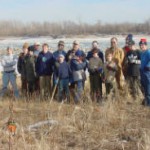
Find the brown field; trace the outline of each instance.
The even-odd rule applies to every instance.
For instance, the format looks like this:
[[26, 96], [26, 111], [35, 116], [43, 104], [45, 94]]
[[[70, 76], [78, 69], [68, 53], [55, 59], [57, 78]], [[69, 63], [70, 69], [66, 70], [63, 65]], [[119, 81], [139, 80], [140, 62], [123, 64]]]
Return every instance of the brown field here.
[[[16, 132], [14, 136], [8, 132], [6, 124], [11, 114], [9, 109], [12, 103], [12, 98], [9, 96], [0, 101], [0, 150], [68, 150], [150, 150], [150, 108], [141, 105], [142, 96], [137, 100], [133, 100], [128, 93], [126, 89], [121, 94], [117, 94], [113, 101], [111, 97], [101, 105], [91, 101], [88, 88], [85, 89], [85, 94], [83, 99], [85, 102], [78, 105], [74, 105], [73, 102], [70, 104], [59, 103], [55, 101], [49, 104], [49, 101], [42, 101], [42, 102], [37, 99], [32, 99], [31, 101], [27, 102], [25, 97], [17, 101], [13, 101], [13, 117], [16, 122], [17, 126]], [[28, 130], [28, 126], [45, 120], [54, 120], [58, 123], [49, 126], [45, 125], [30, 131]]]

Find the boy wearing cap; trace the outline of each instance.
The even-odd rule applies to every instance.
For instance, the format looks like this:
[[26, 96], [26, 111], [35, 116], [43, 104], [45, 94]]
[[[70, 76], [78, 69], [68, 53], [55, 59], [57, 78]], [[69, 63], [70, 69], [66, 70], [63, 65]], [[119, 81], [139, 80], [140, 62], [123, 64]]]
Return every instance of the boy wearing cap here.
[[91, 94], [92, 100], [95, 100], [96, 99], [98, 103], [102, 97], [102, 81], [101, 77], [102, 79], [103, 63], [101, 59], [100, 59], [98, 54], [99, 50], [97, 48], [93, 48], [92, 51], [92, 55], [94, 55], [90, 58], [88, 66], [88, 70], [90, 75], [90, 84]]
[[58, 56], [58, 60], [59, 66], [54, 68], [54, 72], [55, 72], [54, 76], [54, 80], [58, 80], [58, 95], [60, 103], [62, 101], [64, 97], [63, 95], [65, 92], [65, 95], [67, 99], [68, 102], [70, 102], [70, 98], [69, 85], [69, 80], [71, 77], [72, 72], [71, 71], [70, 67], [65, 61], [64, 62], [65, 58], [63, 54], [59, 54]]
[[27, 57], [28, 51], [28, 46], [29, 48], [28, 43], [24, 43], [23, 48], [22, 46], [23, 52], [21, 52], [18, 59], [17, 66], [18, 71], [21, 75], [21, 88], [23, 96], [26, 96], [27, 92], [27, 82], [26, 78], [25, 65], [25, 60], [24, 62], [26, 55]]
[[87, 65], [86, 61], [83, 61], [82, 55], [83, 57], [83, 52], [79, 50], [75, 52], [75, 56], [71, 59], [70, 65], [72, 72], [72, 84], [73, 88], [72, 90], [75, 97], [74, 99], [76, 104], [77, 103], [80, 101], [83, 91], [84, 88], [85, 74], [84, 70], [86, 69]]
[[109, 53], [106, 58], [106, 61], [104, 65], [104, 75], [103, 80], [105, 84], [106, 90], [106, 97], [109, 95], [112, 90], [115, 90], [116, 81], [115, 78], [117, 71], [118, 67], [117, 69], [117, 65], [116, 63], [113, 59], [113, 54], [111, 53]]
[[141, 65], [140, 69], [141, 77], [141, 83], [144, 90], [145, 100], [145, 104], [148, 106], [150, 106], [150, 49], [148, 49], [147, 44], [147, 40], [145, 39], [141, 39], [139, 43], [140, 49], [142, 50], [141, 55]]
[[25, 56], [25, 60], [24, 61], [25, 65], [25, 69], [26, 77], [28, 88], [28, 96], [31, 97], [35, 91], [36, 81], [36, 74], [35, 70], [36, 56], [34, 56], [34, 54], [33, 49], [29, 49], [28, 51], [28, 55]]
[[125, 62], [127, 65], [127, 71], [126, 78], [129, 85], [130, 90], [131, 94], [134, 97], [132, 98], [137, 98], [139, 96], [140, 82], [140, 71], [141, 57], [141, 53], [140, 51], [136, 49], [135, 44], [136, 43], [132, 40], [131, 42], [130, 40], [128, 44], [130, 49], [127, 53], [125, 58]]
[[17, 63], [17, 58], [13, 53], [13, 49], [10, 47], [8, 47], [7, 50], [7, 55], [4, 56], [1, 61], [1, 64], [3, 68], [2, 82], [3, 82], [2, 90], [0, 92], [0, 97], [3, 97], [7, 90], [7, 87], [9, 83], [10, 82], [13, 88], [13, 90], [15, 98], [19, 98], [19, 93], [17, 88], [16, 79], [16, 75], [15, 71]]

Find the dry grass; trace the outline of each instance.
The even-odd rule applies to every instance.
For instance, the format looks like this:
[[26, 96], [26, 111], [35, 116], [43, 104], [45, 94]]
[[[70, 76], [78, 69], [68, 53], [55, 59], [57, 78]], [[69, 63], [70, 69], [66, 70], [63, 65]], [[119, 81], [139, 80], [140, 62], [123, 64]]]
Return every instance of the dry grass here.
[[[87, 88], [86, 92], [86, 96], [84, 98], [85, 103], [82, 103], [78, 105], [71, 104], [67, 104], [59, 103], [54, 101], [49, 106], [47, 101], [41, 102], [34, 100], [27, 102], [23, 100], [15, 101], [14, 104], [14, 117], [17, 123], [17, 131], [16, 135], [12, 137], [11, 141], [13, 150], [150, 150], [150, 108], [141, 105], [141, 99], [135, 101], [131, 99], [129, 95], [125, 91], [120, 95], [116, 96], [115, 101], [110, 98], [102, 105], [92, 103], [88, 97], [89, 90]], [[0, 115], [0, 150], [5, 150], [9, 149], [9, 135], [6, 129], [6, 123], [10, 115], [9, 107], [11, 99], [7, 98], [0, 102], [0, 113], [3, 115]], [[58, 121], [57, 125], [48, 126], [44, 126], [39, 128], [34, 132], [29, 132], [26, 127], [40, 121], [48, 120], [50, 119]]]

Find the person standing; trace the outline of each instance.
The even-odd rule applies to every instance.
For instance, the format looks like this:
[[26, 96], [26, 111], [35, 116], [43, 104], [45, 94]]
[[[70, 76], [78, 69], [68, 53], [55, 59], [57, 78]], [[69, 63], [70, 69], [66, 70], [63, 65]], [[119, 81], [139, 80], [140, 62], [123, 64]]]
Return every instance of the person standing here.
[[28, 88], [28, 96], [30, 97], [34, 96], [32, 95], [35, 94], [36, 84], [36, 78], [37, 78], [35, 70], [36, 56], [35, 57], [32, 49], [29, 49], [28, 56], [27, 54], [24, 61], [25, 63], [25, 69], [26, 77]]
[[23, 52], [20, 53], [17, 64], [17, 68], [19, 73], [20, 73], [21, 77], [21, 87], [22, 95], [25, 96], [27, 95], [27, 82], [25, 68], [25, 57], [27, 56], [28, 52], [28, 46], [29, 48], [28, 43], [24, 43], [23, 48], [22, 46]]
[[148, 49], [147, 44], [147, 40], [145, 39], [141, 39], [139, 43], [140, 49], [142, 50], [141, 55], [141, 65], [140, 69], [141, 77], [141, 83], [144, 90], [144, 94], [145, 98], [144, 100], [145, 104], [146, 105], [150, 107], [150, 49]]
[[75, 52], [75, 56], [71, 59], [70, 65], [72, 72], [72, 86], [73, 84], [72, 92], [73, 90], [72, 94], [74, 94], [74, 98], [75, 102], [76, 103], [80, 102], [80, 100], [82, 96], [84, 88], [85, 74], [85, 72], [84, 72], [86, 68], [87, 64], [86, 65], [86, 61], [84, 61], [82, 56], [83, 54], [83, 52], [79, 50]]
[[111, 53], [109, 53], [106, 58], [106, 61], [104, 65], [104, 76], [103, 80], [105, 84], [106, 90], [106, 99], [107, 97], [111, 92], [111, 91], [115, 92], [116, 81], [115, 78], [117, 71], [118, 67], [117, 69], [117, 65], [116, 63], [113, 59], [113, 54]]
[[16, 79], [16, 73], [15, 71], [17, 63], [17, 58], [13, 53], [13, 49], [10, 47], [8, 47], [7, 50], [7, 55], [6, 55], [2, 58], [1, 62], [3, 69], [2, 81], [3, 85], [2, 86], [2, 90], [0, 92], [0, 96], [3, 97], [7, 90], [7, 89], [9, 82], [10, 82], [13, 88], [13, 91], [15, 98], [19, 98], [19, 93], [17, 88]]
[[95, 98], [97, 102], [100, 102], [102, 99], [102, 81], [103, 65], [102, 60], [100, 59], [98, 54], [99, 50], [97, 48], [93, 48], [92, 51], [93, 56], [90, 58], [88, 66], [88, 70], [90, 75], [89, 78], [90, 76], [90, 83], [91, 97], [94, 102]]
[[72, 72], [69, 65], [65, 60], [65, 58], [63, 54], [59, 54], [58, 57], [58, 66], [54, 68], [55, 74], [55, 76], [54, 76], [58, 82], [58, 98], [60, 102], [63, 100], [64, 100], [64, 93], [66, 98], [67, 98], [67, 102], [70, 102], [70, 96], [69, 87], [69, 83], [72, 73]]
[[115, 37], [114, 36], [111, 40], [111, 47], [106, 50], [105, 54], [105, 58], [107, 58], [107, 55], [110, 53], [114, 54], [113, 55], [113, 60], [114, 60], [118, 67], [118, 69], [116, 75], [116, 79], [118, 87], [118, 89], [121, 89], [122, 91], [123, 87], [124, 78], [122, 70], [122, 65], [124, 58], [124, 53], [122, 49], [118, 47], [118, 39]]
[[127, 71], [126, 78], [129, 85], [130, 91], [133, 98], [136, 99], [139, 95], [139, 90], [141, 89], [140, 80], [140, 72], [141, 58], [141, 54], [140, 50], [137, 50], [135, 46], [135, 42], [134, 41], [130, 41], [128, 44], [130, 49], [127, 53], [125, 59], [125, 63], [126, 61], [128, 68], [127, 66]]
[[42, 46], [42, 50], [39, 54], [37, 58], [36, 65], [36, 73], [38, 77], [39, 75], [40, 83], [40, 92], [41, 98], [49, 98], [47, 97], [51, 96], [51, 89], [52, 91], [51, 83], [51, 79], [53, 72], [53, 67], [54, 61], [53, 54], [49, 51], [49, 47], [47, 43], [44, 43]]

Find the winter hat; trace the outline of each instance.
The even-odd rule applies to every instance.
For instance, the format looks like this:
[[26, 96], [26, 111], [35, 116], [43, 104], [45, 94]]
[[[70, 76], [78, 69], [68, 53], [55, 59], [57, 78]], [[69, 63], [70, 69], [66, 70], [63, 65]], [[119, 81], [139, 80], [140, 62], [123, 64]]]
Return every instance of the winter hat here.
[[132, 34], [128, 34], [126, 38], [126, 40], [130, 40], [129, 41], [133, 40], [133, 35]]
[[75, 56], [80, 57], [83, 55], [82, 51], [78, 50], [77, 52], [76, 50]]
[[135, 45], [135, 41], [134, 40], [130, 40], [132, 41], [129, 41], [128, 45]]
[[147, 39], [146, 38], [142, 38], [139, 43], [139, 45], [145, 44], [146, 46], [147, 44]]
[[65, 58], [63, 54], [59, 54], [58, 57], [61, 58], [59, 57]]
[[22, 48], [24, 49], [28, 49], [29, 45], [27, 42], [25, 43], [24, 43]]

